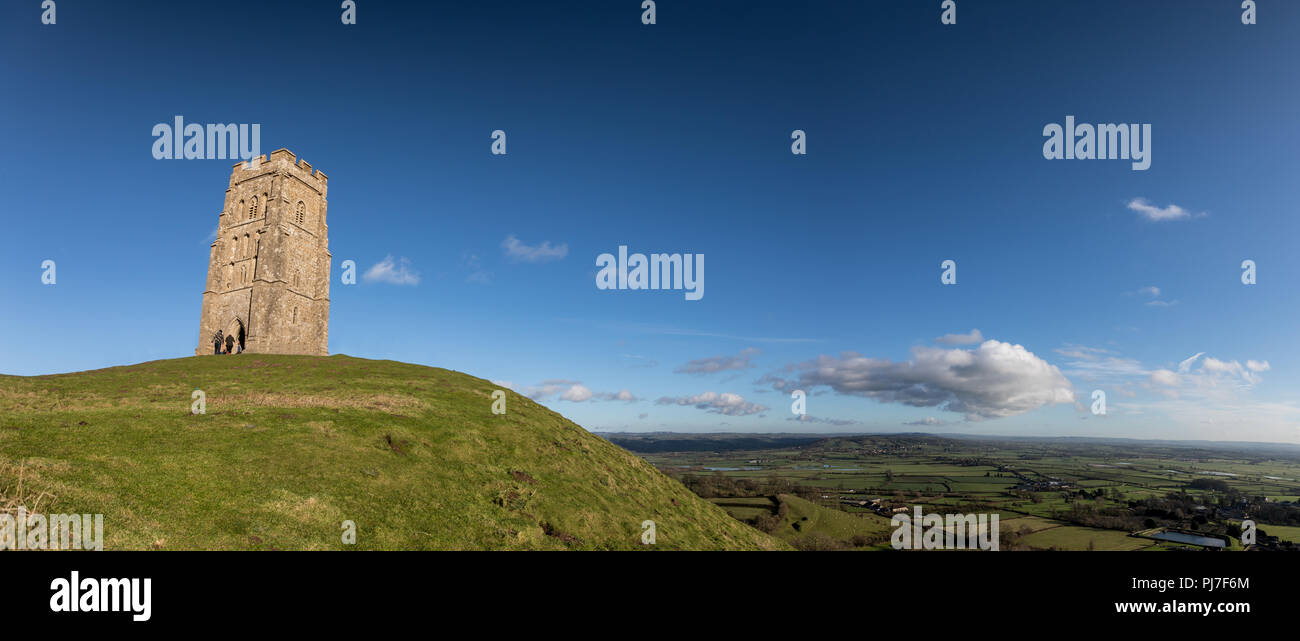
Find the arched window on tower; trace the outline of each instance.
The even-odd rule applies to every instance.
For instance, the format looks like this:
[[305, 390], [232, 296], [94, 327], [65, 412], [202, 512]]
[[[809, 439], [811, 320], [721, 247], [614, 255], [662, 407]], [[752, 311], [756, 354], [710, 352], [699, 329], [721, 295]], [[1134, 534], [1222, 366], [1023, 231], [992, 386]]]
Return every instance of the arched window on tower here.
[[257, 216], [259, 209], [259, 199], [257, 196], [253, 196], [249, 207], [248, 214], [248, 219], [253, 219]]
[[296, 324], [297, 320], [298, 310], [297, 306], [293, 308], [292, 319], [292, 324]]
[[306, 207], [304, 201], [298, 201], [295, 212], [295, 222], [300, 226], [304, 226], [305, 224]]

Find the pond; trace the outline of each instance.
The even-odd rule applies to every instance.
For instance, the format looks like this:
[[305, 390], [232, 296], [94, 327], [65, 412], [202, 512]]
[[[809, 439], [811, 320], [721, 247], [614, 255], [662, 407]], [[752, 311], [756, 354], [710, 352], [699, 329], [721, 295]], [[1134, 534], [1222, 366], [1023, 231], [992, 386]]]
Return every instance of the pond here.
[[1150, 538], [1207, 547], [1222, 548], [1226, 547], [1226, 543], [1221, 539], [1214, 537], [1195, 535], [1181, 532], [1167, 531], [1160, 532], [1148, 535]]

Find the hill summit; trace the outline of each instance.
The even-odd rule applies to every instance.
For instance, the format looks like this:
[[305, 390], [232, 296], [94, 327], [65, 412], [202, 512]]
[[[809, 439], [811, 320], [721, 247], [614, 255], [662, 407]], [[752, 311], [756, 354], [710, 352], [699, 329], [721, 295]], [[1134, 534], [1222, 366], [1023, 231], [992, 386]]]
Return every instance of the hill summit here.
[[[22, 506], [47, 514], [104, 514], [104, 549], [775, 549], [786, 545], [738, 521], [636, 457], [533, 401], [507, 390], [505, 415], [491, 413], [493, 383], [453, 371], [391, 361], [246, 353], [237, 355], [189, 357], [78, 373], [31, 377], [0, 376], [0, 508]], [[644, 521], [654, 521], [655, 544], [642, 544]], [[355, 523], [356, 544], [343, 544], [344, 521]], [[196, 389], [206, 398], [205, 414], [190, 412]]]

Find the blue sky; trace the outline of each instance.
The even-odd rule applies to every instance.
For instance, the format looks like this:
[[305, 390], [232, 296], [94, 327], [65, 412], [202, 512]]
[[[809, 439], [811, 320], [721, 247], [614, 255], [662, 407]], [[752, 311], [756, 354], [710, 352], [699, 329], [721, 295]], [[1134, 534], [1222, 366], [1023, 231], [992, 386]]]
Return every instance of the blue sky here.
[[[1300, 4], [1262, 0], [1257, 25], [1242, 25], [1238, 2], [958, 2], [958, 24], [940, 25], [940, 2], [660, 2], [655, 25], [642, 25], [640, 2], [403, 4], [358, 0], [357, 25], [342, 25], [337, 3], [113, 3], [61, 0], [55, 25], [41, 25], [39, 2], [6, 2], [0, 9], [0, 98], [4, 235], [0, 236], [0, 372], [30, 376], [190, 355], [194, 350], [208, 253], [232, 163], [227, 160], [154, 160], [151, 131], [156, 123], [260, 123], [262, 153], [285, 146], [330, 176], [328, 221], [333, 262], [330, 352], [440, 366], [507, 383], [595, 431], [916, 431], [1300, 442], [1296, 277]], [[596, 257], [623, 245], [631, 251], [705, 254], [705, 298], [687, 302], [680, 291], [602, 291], [595, 288]], [[1126, 160], [1044, 160], [1042, 128], [1069, 115], [1084, 123], [1151, 123], [1152, 167], [1134, 172]], [[363, 273], [388, 259], [412, 277], [339, 284], [340, 262], [354, 259]], [[790, 389], [808, 391], [807, 420], [792, 421]], [[794, 129], [808, 132], [807, 155], [790, 154]], [[957, 284], [940, 284], [940, 263], [957, 262]], [[496, 128], [507, 132], [508, 154], [489, 153]], [[40, 265], [56, 260], [57, 285], [42, 285]], [[1090, 412], [1094, 389], [1107, 391], [1107, 414]], [[1256, 262], [1258, 284], [1242, 285], [1240, 264]]]

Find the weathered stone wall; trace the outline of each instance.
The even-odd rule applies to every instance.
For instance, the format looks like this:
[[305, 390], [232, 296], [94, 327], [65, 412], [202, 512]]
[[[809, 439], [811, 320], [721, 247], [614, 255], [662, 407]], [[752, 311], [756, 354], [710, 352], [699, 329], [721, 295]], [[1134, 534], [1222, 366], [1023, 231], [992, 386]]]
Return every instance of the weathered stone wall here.
[[218, 330], [237, 337], [243, 330], [245, 352], [328, 355], [329, 281], [331, 264], [326, 225], [327, 177], [284, 148], [233, 168], [215, 241], [211, 245], [207, 284], [203, 297], [197, 355], [213, 354], [212, 338]]

